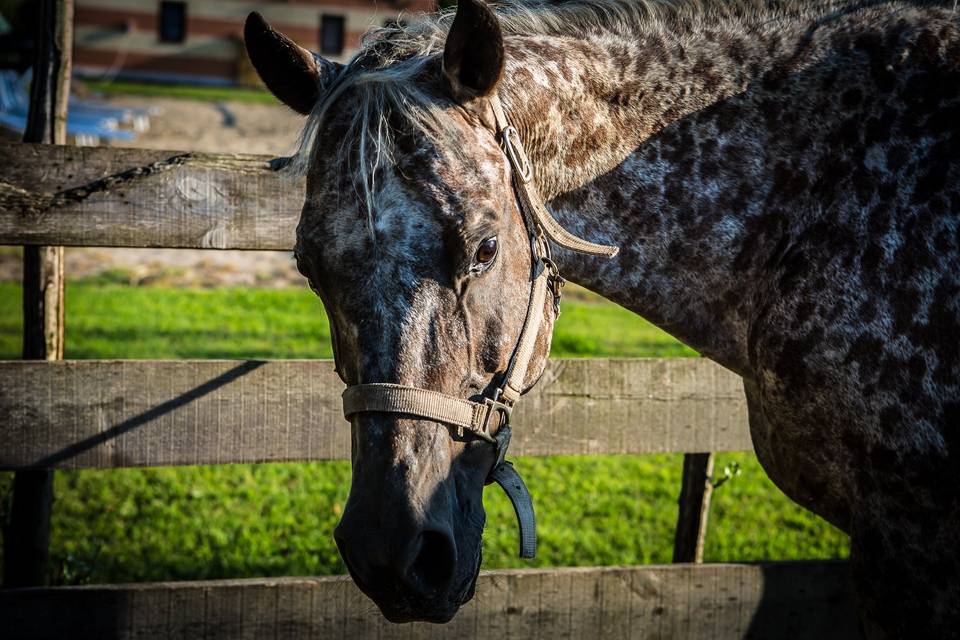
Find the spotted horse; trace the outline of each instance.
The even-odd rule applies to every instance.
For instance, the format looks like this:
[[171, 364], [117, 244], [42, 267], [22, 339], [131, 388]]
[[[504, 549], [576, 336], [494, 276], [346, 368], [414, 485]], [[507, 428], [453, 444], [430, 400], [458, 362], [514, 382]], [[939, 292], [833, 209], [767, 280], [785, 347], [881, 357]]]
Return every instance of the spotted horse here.
[[334, 538], [356, 583], [391, 621], [448, 621], [474, 593], [484, 522], [481, 493], [501, 458], [511, 404], [536, 382], [545, 367], [559, 295], [559, 273], [646, 318], [743, 378], [754, 448], [769, 477], [792, 499], [850, 534], [852, 571], [862, 629], [871, 638], [946, 638], [960, 635], [960, 20], [953, 3], [675, 0], [608, 0], [564, 2], [460, 0], [458, 8], [374, 31], [348, 64], [333, 63], [300, 48], [253, 13], [245, 28], [247, 51], [264, 82], [281, 101], [309, 117], [290, 169], [307, 173], [306, 197], [297, 231], [297, 265], [322, 299], [331, 322], [337, 370], [348, 387], [344, 405], [352, 426], [352, 488]]

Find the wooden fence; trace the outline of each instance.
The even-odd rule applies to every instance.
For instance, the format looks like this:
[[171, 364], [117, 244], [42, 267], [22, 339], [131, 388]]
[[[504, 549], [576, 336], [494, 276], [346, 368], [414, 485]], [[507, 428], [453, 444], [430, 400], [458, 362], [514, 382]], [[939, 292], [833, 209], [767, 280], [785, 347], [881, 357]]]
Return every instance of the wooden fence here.
[[782, 563], [766, 565], [689, 564], [658, 566], [495, 571], [481, 573], [476, 596], [448, 625], [413, 624], [393, 625], [385, 621], [347, 577], [287, 578], [68, 587], [0, 592], [0, 619], [14, 638], [237, 638], [291, 640], [311, 638], [485, 638], [505, 640], [605, 638], [688, 639], [768, 638], [810, 640], [857, 637], [855, 622], [849, 610], [845, 566], [841, 563]]
[[[73, 361], [52, 362], [0, 361], [0, 464], [0, 469], [152, 466], [349, 458], [350, 432], [342, 413], [340, 397], [343, 386], [328, 361]], [[517, 406], [511, 455], [604, 454], [750, 450], [743, 393], [738, 378], [709, 361], [694, 358], [652, 359], [553, 360], [539, 383]]]
[[[0, 622], [17, 637], [188, 638], [413, 637], [551, 637], [735, 638], [744, 637], [841, 638], [856, 635], [844, 562], [684, 565], [484, 572], [475, 598], [449, 626], [388, 625], [347, 578], [297, 578], [0, 590]], [[0, 469], [98, 468], [347, 458], [350, 431], [340, 412], [341, 385], [328, 361], [18, 361], [0, 363]], [[0, 244], [271, 249], [291, 249], [303, 184], [276, 174], [267, 158], [136, 150], [0, 144]], [[513, 454], [528, 455], [730, 451], [751, 449], [742, 387], [735, 375], [701, 359], [553, 360], [538, 387], [517, 407]]]

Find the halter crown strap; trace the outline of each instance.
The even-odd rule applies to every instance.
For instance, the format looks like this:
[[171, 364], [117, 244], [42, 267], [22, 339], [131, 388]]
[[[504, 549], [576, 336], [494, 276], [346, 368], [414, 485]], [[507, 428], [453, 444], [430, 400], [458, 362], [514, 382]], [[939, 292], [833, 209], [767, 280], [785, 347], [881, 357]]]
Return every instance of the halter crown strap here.
[[507, 156], [513, 169], [516, 191], [523, 206], [535, 220], [537, 225], [549, 239], [558, 245], [577, 252], [598, 256], [613, 257], [619, 253], [619, 247], [589, 242], [572, 234], [559, 224], [547, 210], [537, 192], [528, 186], [533, 177], [533, 171], [525, 152], [516, 129], [509, 124], [498, 95], [494, 94], [490, 99], [498, 133]]

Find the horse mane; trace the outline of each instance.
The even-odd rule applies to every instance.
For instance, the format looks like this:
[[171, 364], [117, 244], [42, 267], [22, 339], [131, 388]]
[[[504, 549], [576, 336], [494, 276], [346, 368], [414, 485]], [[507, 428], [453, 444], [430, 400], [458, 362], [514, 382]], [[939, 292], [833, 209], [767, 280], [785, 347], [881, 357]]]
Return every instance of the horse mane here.
[[[435, 97], [416, 84], [415, 78], [442, 55], [444, 44], [456, 10], [452, 7], [430, 14], [420, 14], [408, 24], [400, 21], [370, 31], [364, 36], [360, 49], [344, 66], [309, 114], [289, 169], [301, 175], [306, 172], [320, 144], [319, 134], [331, 107], [349, 89], [357, 100], [346, 135], [341, 138], [335, 158], [356, 173], [372, 233], [378, 170], [393, 162], [393, 133], [388, 116], [395, 116], [394, 121], [410, 123], [415, 131], [438, 143], [448, 131]], [[676, 38], [703, 25], [734, 21], [747, 31], [786, 18], [821, 14], [836, 9], [856, 9], [886, 3], [891, 0], [563, 0], [499, 0], [491, 3], [499, 19], [504, 37], [539, 35], [582, 37], [597, 34], [632, 35], [651, 30], [669, 31]], [[942, 0], [906, 0], [910, 4], [951, 4]]]

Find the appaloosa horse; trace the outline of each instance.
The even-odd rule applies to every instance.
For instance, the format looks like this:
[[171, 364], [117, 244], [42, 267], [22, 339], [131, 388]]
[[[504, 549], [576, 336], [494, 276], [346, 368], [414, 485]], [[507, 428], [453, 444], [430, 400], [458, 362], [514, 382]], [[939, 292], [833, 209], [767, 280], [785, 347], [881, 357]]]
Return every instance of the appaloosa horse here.
[[[480, 494], [498, 454], [487, 419], [500, 414], [541, 375], [548, 353], [558, 287], [531, 285], [546, 270], [555, 285], [555, 271], [640, 314], [743, 378], [755, 451], [770, 477], [788, 496], [851, 534], [852, 564], [863, 626], [871, 637], [946, 637], [960, 634], [960, 20], [953, 6], [894, 2], [755, 2], [620, 0], [556, 3], [515, 0], [492, 9], [478, 0], [460, 0], [456, 15], [446, 12], [376, 32], [347, 65], [331, 63], [298, 47], [253, 14], [246, 25], [247, 47], [256, 69], [279, 99], [309, 117], [297, 162], [308, 171], [306, 200], [298, 230], [297, 262], [326, 306], [333, 330], [338, 373], [356, 392], [348, 407], [353, 432], [353, 486], [335, 537], [353, 578], [391, 620], [448, 620], [474, 591], [484, 519]], [[546, 202], [555, 220], [574, 234], [621, 249], [614, 257], [569, 249], [525, 201], [529, 191]], [[456, 401], [475, 414], [468, 433], [451, 415]], [[515, 366], [523, 342], [530, 346], [520, 381]], [[528, 154], [534, 180], [523, 182], [525, 171], [520, 142]]]

